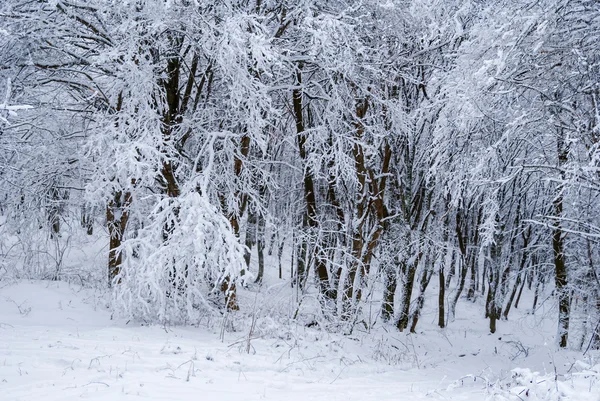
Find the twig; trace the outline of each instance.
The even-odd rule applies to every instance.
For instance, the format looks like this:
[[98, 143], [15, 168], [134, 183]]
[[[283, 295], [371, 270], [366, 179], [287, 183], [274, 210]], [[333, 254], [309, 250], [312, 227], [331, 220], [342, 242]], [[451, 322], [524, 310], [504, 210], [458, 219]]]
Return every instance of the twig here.
[[598, 334], [598, 330], [600, 329], [600, 318], [595, 328], [592, 333], [590, 340], [586, 349], [583, 354], [584, 357], [589, 350], [594, 340]]
[[101, 384], [107, 386], [105, 387], [110, 387], [110, 385], [106, 383], [102, 382], [95, 381], [91, 382], [90, 382], [83, 386], [87, 386], [93, 384]]

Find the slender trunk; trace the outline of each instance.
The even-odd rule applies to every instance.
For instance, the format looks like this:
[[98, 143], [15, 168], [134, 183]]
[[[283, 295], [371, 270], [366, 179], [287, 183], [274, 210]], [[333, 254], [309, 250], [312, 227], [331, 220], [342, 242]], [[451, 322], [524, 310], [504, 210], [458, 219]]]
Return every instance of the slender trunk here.
[[[285, 241], [284, 239], [281, 239], [278, 246], [278, 252], [277, 257], [278, 255], [279, 276], [279, 279], [282, 279], [282, 257], [284, 249]], [[278, 236], [279, 238], [279, 233]]]
[[455, 317], [456, 306], [464, 289], [466, 281], [468, 264], [467, 266], [467, 232], [463, 233], [461, 214], [459, 211], [456, 216], [456, 225], [455, 229], [459, 245], [460, 255], [458, 258], [460, 267], [459, 274], [459, 282], [453, 298], [450, 305], [450, 312], [453, 320]]
[[294, 242], [295, 239], [293, 235], [292, 238], [291, 244], [292, 254], [290, 260], [290, 284], [293, 289], [295, 283], [294, 281], [295, 273], [294, 265], [294, 261], [297, 260], [296, 249]]
[[455, 318], [456, 306], [464, 289], [466, 281], [467, 271], [467, 267], [464, 260], [461, 256], [459, 259], [460, 270], [459, 271], [460, 276], [459, 277], [458, 287], [456, 289], [453, 297], [450, 304], [450, 313], [453, 319]]
[[354, 314], [356, 306], [356, 302], [360, 297], [361, 283], [363, 272], [365, 268], [363, 258], [363, 248], [365, 244], [366, 229], [365, 228], [368, 220], [370, 196], [367, 183], [367, 178], [368, 174], [367, 170], [364, 150], [360, 141], [364, 133], [364, 126], [361, 120], [365, 117], [368, 109], [368, 101], [363, 99], [356, 102], [355, 106], [357, 121], [354, 122], [356, 142], [354, 143], [353, 150], [354, 165], [356, 173], [358, 194], [354, 201], [355, 203], [355, 221], [361, 222], [352, 226], [352, 248], [351, 250], [352, 260], [348, 269], [348, 275], [344, 286], [343, 299], [343, 315], [348, 317]]
[[475, 301], [475, 296], [477, 285], [477, 253], [474, 248], [470, 253], [469, 261], [470, 281], [469, 286], [467, 292], [467, 299], [471, 301]]
[[517, 293], [518, 288], [520, 287], [521, 281], [521, 272], [519, 272], [516, 279], [511, 292], [507, 303], [502, 314], [503, 318], [507, 319], [513, 302]]
[[393, 266], [387, 265], [383, 270], [385, 282], [383, 298], [382, 307], [382, 318], [386, 323], [392, 320], [394, 316], [394, 296], [396, 291], [397, 283], [397, 274]]
[[493, 269], [489, 270], [490, 275], [489, 282], [487, 299], [486, 300], [486, 317], [489, 318], [489, 329], [492, 334], [496, 332], [496, 327], [497, 317], [495, 301], [496, 293], [496, 285], [497, 279], [493, 278], [499, 274], [493, 271]]
[[91, 210], [87, 207], [84, 205], [81, 209], [81, 226], [86, 229], [87, 236], [88, 235], [93, 235], [93, 222], [94, 224], [93, 210]]
[[257, 212], [253, 211], [252, 208], [249, 208], [246, 231], [245, 242], [246, 250], [244, 256], [246, 266], [249, 270], [251, 259], [252, 250], [257, 241]]
[[496, 332], [497, 321], [501, 315], [501, 308], [498, 304], [498, 291], [501, 283], [499, 267], [501, 253], [500, 248], [501, 238], [497, 240], [498, 244], [492, 244], [490, 253], [491, 263], [489, 270], [489, 283], [488, 294], [486, 302], [486, 313], [489, 320], [489, 327], [492, 334]]
[[[562, 231], [560, 222], [563, 212], [563, 199], [562, 188], [557, 188], [558, 193], [553, 202], [554, 215], [555, 221], [553, 226], [552, 239], [553, 255], [555, 270], [555, 286], [558, 297], [559, 314], [558, 323], [558, 343], [561, 348], [567, 347], [570, 315], [570, 297], [568, 287], [568, 281], [567, 270], [564, 255], [564, 236]], [[560, 131], [557, 140], [558, 157], [560, 166], [566, 165], [568, 152], [567, 151], [564, 137], [564, 133]], [[565, 178], [563, 173], [561, 173], [563, 181]]]
[[521, 257], [518, 271], [516, 279], [508, 301], [503, 313], [503, 318], [507, 320], [511, 307], [511, 306], [517, 292], [518, 288], [522, 288], [521, 283], [524, 270], [527, 259], [527, 254], [526, 249], [528, 245], [529, 241], [529, 236], [523, 236], [523, 250], [521, 253]]
[[[304, 184], [304, 198], [306, 205], [306, 218], [303, 220], [305, 228], [310, 228], [312, 235], [317, 229], [319, 224], [317, 211], [316, 194], [313, 175], [309, 168], [305, 168], [303, 184]], [[305, 131], [305, 124], [303, 112], [303, 92], [301, 88], [297, 88], [292, 91], [293, 112], [296, 128], [298, 149], [302, 160], [306, 162], [308, 155], [306, 148], [307, 135]], [[329, 276], [324, 258], [320, 255], [321, 251], [319, 244], [315, 244], [314, 250], [315, 254], [315, 268], [320, 289], [322, 294], [326, 296], [330, 296], [329, 285]], [[296, 85], [302, 87], [302, 80], [301, 65], [299, 65], [296, 74]]]
[[[237, 302], [237, 289], [235, 281], [230, 276], [226, 276], [221, 284], [220, 289], [224, 296], [227, 310], [239, 310], [239, 306]], [[241, 192], [236, 192], [235, 197], [238, 207], [238, 211], [229, 213], [229, 221], [235, 236], [239, 238], [240, 234], [239, 216], [243, 216], [248, 203], [247, 196]], [[234, 162], [234, 174], [238, 177], [241, 175], [243, 167], [243, 158], [248, 156], [250, 149], [250, 137], [247, 135], [243, 135], [240, 140], [240, 156], [235, 155]], [[221, 203], [225, 206], [226, 202], [222, 199]], [[244, 271], [239, 273], [243, 275]]]
[[449, 237], [449, 223], [448, 210], [450, 209], [449, 204], [449, 198], [446, 207], [447, 211], [443, 221], [443, 240], [444, 248], [439, 266], [438, 277], [439, 281], [438, 304], [438, 325], [441, 329], [445, 327], [445, 288], [446, 290], [445, 281], [445, 270], [448, 254], [451, 250], [450, 245], [448, 241]]
[[301, 288], [305, 280], [307, 264], [307, 245], [306, 241], [302, 239], [302, 243], [297, 246], [296, 265], [296, 275], [294, 280], [295, 284]]
[[558, 329], [559, 345], [562, 349], [567, 346], [568, 334], [570, 315], [570, 298], [568, 288], [567, 273], [564, 258], [564, 242], [561, 229], [556, 227], [553, 233], [553, 243], [555, 274], [555, 286], [558, 297], [559, 309], [559, 324]]
[[265, 218], [260, 214], [258, 215], [257, 232], [257, 242], [258, 264], [258, 271], [255, 283], [262, 283], [263, 278], [264, 274], [264, 260], [265, 238]]
[[122, 255], [120, 248], [124, 238], [124, 234], [126, 229], [129, 217], [129, 207], [132, 201], [132, 197], [130, 192], [123, 193], [119, 191], [114, 196], [107, 206], [106, 211], [107, 226], [109, 234], [109, 247], [108, 270], [108, 277], [109, 285], [112, 285], [118, 275], [119, 275], [122, 262]]
[[592, 330], [589, 346], [590, 349], [595, 350], [600, 349], [600, 279], [596, 271], [594, 264], [592, 246], [590, 239], [588, 237], [587, 242], [587, 246], [588, 260], [591, 282], [593, 298], [595, 298], [595, 302], [596, 322], [592, 321], [592, 324], [596, 323]]
[[479, 255], [477, 249], [479, 242], [479, 229], [481, 221], [482, 215], [482, 210], [480, 207], [477, 217], [476, 223], [473, 231], [474, 233], [470, 251], [468, 251], [468, 262], [470, 270], [470, 283], [469, 288], [467, 292], [467, 299], [475, 302], [475, 295], [479, 285], [478, 280], [478, 268], [479, 264], [478, 261]]
[[523, 280], [522, 281], [517, 297], [514, 304], [514, 308], [517, 309], [518, 309], [519, 304], [523, 290], [525, 286], [526, 282], [528, 278], [528, 273], [525, 273], [525, 279]]
[[274, 247], [275, 248], [277, 231], [276, 231], [271, 234], [268, 249], [268, 253], [267, 251], [268, 256], [272, 256]]
[[542, 277], [538, 270], [535, 274], [536, 275], [534, 293], [534, 295], [532, 307], [532, 314], [536, 314], [535, 313], [537, 306], [539, 295], [539, 290], [542, 279]]
[[439, 283], [438, 306], [438, 325], [441, 329], [445, 327], [445, 287], [444, 270], [443, 265], [440, 265], [439, 278]]
[[488, 271], [489, 270], [486, 262], [482, 265], [484, 266], [480, 283], [481, 285], [480, 291], [482, 296], [485, 295], [486, 291], [485, 281], [486, 275], [489, 276]]
[[415, 275], [418, 263], [418, 259], [409, 264], [405, 261], [401, 262], [407, 267], [400, 270], [406, 270], [406, 281], [404, 284], [404, 290], [402, 296], [401, 312], [397, 324], [397, 328], [401, 331], [407, 328], [409, 320], [409, 314], [412, 295], [413, 288], [415, 279]]
[[431, 278], [433, 274], [433, 267], [429, 268], [428, 265], [428, 256], [425, 259], [425, 265], [423, 268], [423, 273], [420, 282], [420, 290], [416, 302], [412, 316], [412, 323], [410, 329], [410, 333], [415, 333], [417, 324], [425, 301], [425, 292], [427, 288]]
[[447, 290], [450, 287], [453, 276], [454, 277], [456, 269], [456, 253], [454, 250], [450, 250], [451, 254], [450, 268], [449, 271], [448, 276], [447, 274], [446, 278], [445, 286]]

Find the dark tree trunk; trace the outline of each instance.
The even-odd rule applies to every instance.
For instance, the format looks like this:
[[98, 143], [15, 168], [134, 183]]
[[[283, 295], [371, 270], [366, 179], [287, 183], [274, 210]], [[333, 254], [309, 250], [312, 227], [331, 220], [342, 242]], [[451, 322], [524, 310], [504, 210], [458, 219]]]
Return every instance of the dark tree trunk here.
[[[527, 260], [527, 248], [529, 243], [529, 239], [531, 234], [531, 230], [529, 228], [528, 235], [523, 235], [523, 244], [519, 266], [516, 279], [508, 301], [503, 313], [503, 318], [507, 319], [514, 299], [519, 287], [522, 291], [522, 284], [521, 286], [522, 277]], [[520, 291], [519, 296], [520, 298]], [[516, 309], [516, 302], [515, 307]]]
[[117, 192], [107, 206], [106, 211], [107, 226], [109, 234], [109, 247], [108, 270], [108, 279], [109, 285], [112, 285], [118, 275], [119, 275], [122, 262], [122, 255], [119, 248], [120, 248], [124, 238], [124, 234], [126, 229], [129, 217], [129, 209], [132, 199], [131, 193], [127, 191], [124, 195], [122, 192]]
[[93, 235], [93, 227], [94, 219], [92, 210], [90, 210], [84, 205], [81, 209], [81, 226], [86, 229], [87, 236], [88, 235]]
[[[397, 327], [401, 332], [408, 327], [410, 306], [411, 304], [412, 293], [415, 279], [415, 275], [418, 263], [418, 259], [412, 263], [408, 265], [405, 261], [401, 262], [406, 266], [406, 281], [404, 284], [404, 288], [402, 296], [402, 301], [400, 315], [397, 323]], [[404, 271], [404, 268], [400, 269]]]
[[456, 269], [456, 253], [454, 250], [450, 250], [451, 254], [450, 268], [449, 269], [448, 274], [446, 277], [445, 286], [448, 290], [451, 284], [453, 276], [454, 277]]
[[532, 314], [536, 314], [535, 313], [537, 306], [539, 295], [539, 290], [540, 286], [542, 283], [543, 277], [539, 271], [539, 267], [538, 269], [535, 273], [536, 277], [535, 280], [534, 295], [532, 307]]
[[498, 309], [496, 306], [496, 297], [497, 283], [498, 279], [493, 276], [498, 276], [498, 272], [493, 272], [493, 269], [490, 268], [490, 276], [488, 289], [488, 293], [486, 301], [486, 317], [489, 318], [489, 329], [492, 334], [496, 332], [496, 323], [498, 319]]
[[469, 267], [470, 273], [470, 281], [469, 286], [467, 292], [467, 299], [471, 301], [475, 301], [475, 296], [477, 285], [477, 252], [478, 251], [474, 250], [470, 252], [469, 262], [470, 268]]
[[[278, 247], [278, 251], [277, 255], [278, 257], [279, 275], [279, 279], [282, 279], [282, 257], [284, 249], [285, 241], [286, 240], [282, 239], [280, 240], [279, 241]], [[278, 233], [278, 237], [279, 239], [279, 235]]]
[[392, 266], [386, 266], [383, 271], [384, 275], [385, 283], [382, 306], [382, 318], [386, 323], [392, 320], [394, 316], [394, 298], [396, 290], [397, 284], [397, 274], [395, 270]]
[[518, 308], [523, 290], [525, 286], [525, 284], [527, 280], [527, 273], [525, 273], [525, 279], [523, 280], [522, 281], [517, 297], [514, 304], [514, 308], [517, 309], [519, 309]]
[[416, 302], [412, 316], [412, 321], [410, 329], [410, 333], [415, 333], [417, 324], [425, 301], [425, 292], [427, 288], [433, 273], [433, 267], [428, 267], [428, 256], [425, 259], [425, 265], [423, 268], [423, 273], [421, 277], [420, 284], [420, 290]]
[[258, 271], [255, 283], [262, 283], [263, 278], [264, 274], [264, 260], [265, 238], [265, 218], [260, 214], [258, 215], [257, 232], [257, 242], [258, 264]]
[[478, 261], [479, 255], [477, 247], [479, 246], [479, 229], [481, 221], [482, 215], [482, 209], [480, 208], [478, 212], [475, 226], [472, 232], [474, 233], [471, 246], [472, 246], [472, 249], [467, 251], [468, 253], [468, 262], [470, 270], [470, 284], [467, 293], [467, 299], [473, 301], [475, 300], [475, 295], [477, 290], [478, 284]]
[[445, 286], [444, 269], [443, 262], [440, 266], [439, 275], [439, 283], [438, 306], [438, 325], [441, 329], [445, 327]]
[[501, 262], [501, 253], [500, 248], [501, 238], [497, 240], [498, 244], [491, 244], [491, 265], [489, 268], [489, 282], [488, 295], [486, 301], [486, 314], [489, 319], [489, 327], [492, 334], [496, 332], [497, 321], [501, 315], [501, 308], [498, 304], [497, 294], [499, 289], [501, 278], [500, 267], [498, 266]]
[[[315, 187], [312, 172], [307, 168], [304, 172], [304, 198], [306, 205], [306, 217], [303, 221], [305, 228], [310, 228], [311, 233], [319, 227]], [[303, 89], [297, 88], [292, 91], [292, 96], [293, 110], [296, 128], [298, 149], [302, 160], [306, 161], [308, 155], [306, 148], [307, 135], [305, 131], [305, 124], [303, 112]], [[321, 292], [324, 296], [329, 296], [329, 276], [326, 263], [323, 257], [320, 256], [321, 250], [319, 244], [315, 244], [314, 250], [315, 254], [315, 268]], [[299, 65], [296, 74], [296, 86], [302, 86], [302, 80], [301, 65]], [[309, 249], [306, 243], [304, 245], [305, 251]], [[305, 255], [307, 260], [309, 255]]]
[[438, 278], [439, 282], [438, 303], [438, 325], [441, 329], [445, 327], [445, 292], [446, 288], [445, 283], [445, 274], [446, 262], [448, 254], [451, 250], [450, 245], [448, 241], [449, 237], [449, 218], [448, 216], [450, 207], [449, 206], [449, 198], [446, 204], [446, 215], [443, 221], [443, 241], [444, 247], [439, 265]]
[[506, 319], [508, 318], [508, 315], [511, 309], [511, 307], [521, 283], [521, 272], [519, 272], [516, 279], [511, 292], [507, 303], [502, 314], [503, 318]]
[[[570, 314], [570, 296], [568, 288], [568, 277], [564, 254], [564, 235], [562, 230], [560, 221], [563, 213], [563, 199], [562, 188], [557, 188], [558, 193], [553, 202], [554, 215], [555, 221], [553, 226], [552, 239], [552, 243], [555, 272], [555, 287], [558, 298], [559, 315], [558, 322], [558, 343], [561, 348], [567, 348]], [[557, 139], [557, 146], [559, 166], [563, 166], [566, 164], [568, 155], [567, 145], [565, 142], [564, 133], [560, 130]], [[566, 175], [562, 172], [560, 177], [564, 180]]]
[[[570, 297], [568, 289], [567, 272], [564, 257], [564, 241], [562, 231], [557, 222], [553, 231], [553, 238], [552, 240], [553, 246], [555, 273], [555, 288], [558, 296], [559, 310], [559, 326], [558, 331], [559, 341], [559, 345], [562, 349], [567, 346], [570, 315]], [[562, 198], [554, 203], [556, 215], [560, 216], [562, 209]]]
[[463, 224], [461, 211], [459, 211], [456, 216], [456, 225], [455, 230], [459, 246], [460, 256], [458, 257], [460, 269], [459, 270], [459, 282], [450, 305], [450, 312], [453, 319], [455, 318], [456, 306], [464, 289], [466, 281], [468, 268], [467, 263], [467, 231], [463, 232]]

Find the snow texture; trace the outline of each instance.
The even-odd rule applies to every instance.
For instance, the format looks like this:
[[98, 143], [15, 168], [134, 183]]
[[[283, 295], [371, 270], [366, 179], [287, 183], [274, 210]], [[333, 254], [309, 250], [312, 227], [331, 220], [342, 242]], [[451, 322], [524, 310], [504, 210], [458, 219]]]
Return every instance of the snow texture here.
[[[250, 335], [245, 331], [225, 332], [222, 342], [218, 331], [203, 328], [146, 326], [120, 320], [112, 320], [105, 297], [102, 293], [59, 282], [43, 281], [25, 281], [2, 286], [0, 292], [0, 400], [75, 400], [82, 399], [109, 400], [147, 399], [160, 400], [345, 400], [549, 400], [600, 401], [600, 366], [574, 360], [582, 355], [566, 350], [555, 354], [554, 348], [531, 345], [543, 335], [536, 327], [525, 327], [523, 320], [502, 326], [520, 335], [497, 334], [499, 337], [457, 327], [469, 325], [476, 327], [473, 322], [459, 321], [445, 333], [434, 329], [418, 335], [359, 333], [348, 336], [326, 333], [300, 326], [273, 326], [267, 335]], [[256, 334], [265, 323], [257, 324]]]

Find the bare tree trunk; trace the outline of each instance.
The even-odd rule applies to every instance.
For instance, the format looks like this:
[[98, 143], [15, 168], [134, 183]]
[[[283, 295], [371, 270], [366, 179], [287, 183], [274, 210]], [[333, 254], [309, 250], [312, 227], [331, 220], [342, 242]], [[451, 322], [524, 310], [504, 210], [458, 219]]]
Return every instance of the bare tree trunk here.
[[420, 282], [420, 289], [412, 315], [412, 323], [410, 329], [410, 333], [415, 333], [417, 324], [425, 301], [425, 292], [427, 288], [431, 278], [433, 274], [433, 266], [429, 267], [429, 257], [425, 257], [425, 264]]
[[246, 249], [244, 256], [246, 266], [249, 270], [251, 259], [252, 250], [257, 241], [257, 212], [253, 211], [251, 206], [249, 209], [247, 223], [245, 239], [245, 243]]
[[532, 307], [532, 314], [536, 314], [535, 313], [537, 306], [539, 295], [539, 290], [541, 283], [542, 285], [543, 278], [542, 274], [539, 271], [539, 267], [535, 272], [535, 282], [534, 295]]
[[[522, 287], [521, 283], [523, 274], [527, 259], [527, 247], [528, 247], [531, 230], [529, 229], [529, 235], [523, 235], [523, 245], [521, 254], [521, 258], [517, 275], [513, 288], [506, 306], [503, 313], [503, 318], [507, 320], [511, 307], [512, 303], [517, 292], [517, 289]], [[520, 292], [519, 295], [520, 298]], [[516, 303], [515, 306], [516, 309]]]
[[470, 280], [469, 286], [467, 292], [467, 299], [471, 301], [475, 300], [476, 287], [477, 281], [477, 253], [475, 249], [470, 252], [469, 262]]
[[[561, 227], [560, 219], [562, 218], [563, 210], [563, 199], [562, 188], [557, 188], [558, 193], [553, 202], [554, 216], [555, 220], [553, 225], [552, 240], [553, 255], [555, 270], [555, 287], [558, 298], [559, 309], [558, 328], [558, 343], [561, 348], [567, 348], [570, 314], [570, 296], [568, 288], [568, 278], [564, 255], [564, 236]], [[557, 146], [559, 166], [563, 166], [567, 161], [568, 154], [565, 143], [564, 134], [561, 129], [557, 138]], [[563, 171], [561, 179], [565, 179]]]
[[500, 245], [502, 240], [501, 238], [497, 240], [497, 244], [492, 244], [490, 253], [491, 265], [488, 270], [489, 272], [489, 280], [488, 295], [486, 301], [486, 315], [489, 319], [489, 327], [492, 334], [496, 332], [497, 321], [500, 317], [501, 313], [501, 308], [498, 304], [497, 296], [501, 280], [500, 275], [501, 251]]
[[278, 254], [277, 252], [278, 259], [279, 275], [279, 279], [282, 279], [282, 257], [284, 249], [285, 242], [285, 238], [283, 238], [279, 239], [279, 232], [277, 235], [279, 243], [278, 246]]
[[94, 224], [93, 210], [91, 210], [85, 205], [84, 204], [81, 208], [81, 226], [86, 229], [87, 236], [88, 235], [93, 235], [93, 222]]
[[457, 252], [452, 249], [448, 252], [451, 252], [451, 257], [450, 268], [447, 276], [446, 277], [446, 278], [445, 286], [447, 290], [450, 287], [451, 283], [456, 271], [456, 253]]
[[595, 309], [597, 322], [590, 336], [589, 349], [596, 350], [600, 349], [600, 279], [594, 266], [592, 246], [589, 237], [586, 241], [589, 267], [592, 291], [591, 289], [592, 296], [595, 300]]
[[455, 228], [459, 246], [460, 254], [458, 258], [460, 267], [459, 272], [459, 282], [450, 305], [450, 312], [453, 320], [455, 318], [456, 306], [465, 286], [467, 274], [467, 232], [463, 233], [462, 220], [460, 210], [456, 215], [456, 226]]
[[456, 311], [456, 306], [464, 289], [466, 281], [467, 271], [467, 266], [465, 261], [462, 256], [458, 258], [460, 268], [458, 273], [460, 274], [459, 279], [458, 285], [456, 289], [450, 302], [450, 314], [454, 320]]
[[499, 274], [491, 268], [489, 270], [489, 277], [488, 294], [486, 300], [486, 317], [489, 318], [489, 325], [490, 333], [496, 333], [496, 324], [497, 318], [495, 302], [496, 292], [496, 286], [495, 282], [498, 281], [494, 278]]
[[481, 287], [480, 289], [482, 297], [484, 294], [485, 296], [486, 291], [485, 280], [486, 275], [488, 275], [489, 278], [488, 269], [487, 263], [483, 263], [484, 267], [483, 270], [480, 285], [481, 283]]
[[265, 219], [263, 215], [259, 213], [258, 217], [257, 230], [257, 241], [258, 263], [258, 271], [255, 283], [262, 283], [263, 278], [264, 274], [264, 260], [265, 238]]
[[108, 279], [109, 285], [112, 285], [116, 277], [119, 275], [122, 262], [122, 255], [119, 248], [120, 248], [124, 238], [124, 234], [126, 229], [129, 217], [129, 207], [132, 201], [132, 197], [130, 192], [123, 193], [119, 191], [114, 196], [107, 206], [106, 211], [107, 226], [109, 234], [109, 247], [108, 270]]
[[449, 211], [449, 200], [448, 198], [446, 206], [447, 211], [443, 221], [443, 243], [444, 247], [439, 265], [438, 277], [439, 281], [438, 304], [438, 325], [441, 329], [445, 327], [445, 292], [446, 288], [445, 283], [445, 274], [446, 262], [448, 258], [448, 253], [452, 252], [448, 241], [449, 237], [449, 219], [448, 215]]
[[481, 221], [482, 215], [482, 210], [480, 207], [479, 209], [474, 229], [471, 231], [474, 233], [471, 245], [471, 250], [468, 250], [468, 261], [470, 272], [470, 283], [469, 288], [467, 292], [467, 299], [471, 301], [475, 301], [475, 295], [477, 290], [478, 284], [478, 267], [479, 265], [478, 260], [479, 256], [478, 252], [479, 240], [479, 229]]
[[439, 275], [439, 283], [438, 306], [438, 325], [441, 329], [445, 327], [445, 286], [444, 271], [444, 267], [443, 262], [440, 266]]
[[[220, 289], [224, 296], [227, 310], [239, 310], [239, 306], [237, 303], [237, 289], [235, 281], [230, 276], [226, 276], [221, 284]], [[236, 237], [240, 238], [240, 226], [239, 219], [245, 212], [248, 202], [246, 194], [236, 191], [235, 196], [238, 207], [237, 214], [233, 212], [229, 213], [229, 222]], [[250, 137], [247, 135], [243, 135], [240, 140], [240, 156], [235, 155], [234, 162], [234, 174], [238, 177], [241, 175], [243, 167], [243, 158], [248, 156], [250, 149]], [[222, 196], [221, 201], [223, 206], [223, 210], [227, 210], [225, 200]], [[244, 271], [239, 273], [243, 276]]]
[[394, 316], [394, 298], [396, 290], [397, 282], [397, 272], [394, 271], [393, 266], [388, 265], [383, 268], [384, 280], [385, 281], [383, 298], [381, 314], [382, 314], [382, 318], [386, 323], [392, 320]]
[[[303, 182], [304, 186], [304, 197], [306, 205], [306, 218], [303, 219], [304, 227], [309, 227], [312, 235], [319, 225], [318, 218], [316, 196], [314, 181], [312, 173], [309, 169], [305, 169]], [[305, 131], [305, 124], [303, 112], [303, 92], [301, 88], [297, 88], [292, 91], [292, 96], [293, 110], [296, 128], [298, 149], [302, 160], [305, 161], [308, 156], [306, 148], [307, 135]], [[315, 268], [320, 289], [322, 294], [329, 296], [329, 276], [324, 258], [320, 256], [321, 250], [320, 244], [315, 244], [314, 250], [315, 254]], [[296, 85], [301, 87], [302, 81], [301, 64], [296, 73]], [[305, 250], [308, 250], [308, 246], [305, 246]], [[305, 258], [308, 259], [308, 254]]]
[[406, 266], [405, 268], [401, 268], [401, 270], [406, 270], [406, 278], [402, 295], [402, 301], [400, 315], [397, 323], [397, 327], [401, 332], [408, 327], [410, 306], [411, 302], [413, 288], [415, 279], [415, 275], [418, 263], [418, 257], [415, 261], [409, 264], [405, 261], [400, 262]]
[[517, 297], [514, 304], [514, 308], [517, 309], [518, 309], [519, 304], [523, 290], [525, 286], [526, 282], [528, 278], [528, 274], [526, 271], [525, 275], [525, 279], [523, 280], [522, 281]]

